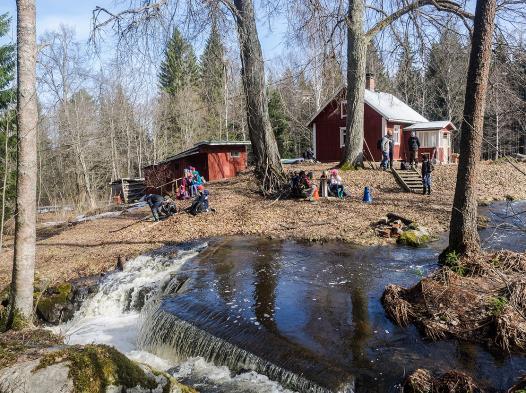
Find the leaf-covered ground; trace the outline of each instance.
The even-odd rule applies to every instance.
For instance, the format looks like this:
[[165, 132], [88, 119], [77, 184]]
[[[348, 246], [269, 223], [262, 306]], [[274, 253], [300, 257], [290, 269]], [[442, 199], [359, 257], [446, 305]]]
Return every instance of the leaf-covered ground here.
[[[209, 184], [211, 206], [215, 208], [216, 212], [195, 216], [181, 214], [159, 223], [141, 222], [123, 230], [116, 231], [150, 214], [148, 208], [127, 213], [114, 217], [107, 217], [70, 226], [64, 225], [59, 230], [51, 231], [42, 227], [39, 232], [47, 231], [46, 236], [41, 236], [37, 248], [37, 272], [41, 278], [56, 282], [99, 273], [113, 269], [119, 256], [130, 258], [137, 255], [157, 248], [167, 243], [177, 243], [205, 237], [236, 235], [250, 235], [322, 241], [327, 240], [339, 240], [362, 245], [380, 244], [391, 241], [376, 237], [371, 224], [390, 212], [394, 212], [427, 227], [433, 235], [447, 230], [456, 180], [456, 165], [437, 166], [433, 174], [433, 195], [426, 196], [402, 192], [391, 173], [369, 170], [342, 172], [342, 176], [352, 195], [344, 200], [321, 200], [315, 203], [299, 200], [285, 200], [271, 201], [260, 196], [249, 172], [236, 178]], [[516, 199], [526, 199], [526, 183], [518, 172], [506, 163], [481, 163], [479, 182], [479, 201], [486, 202], [512, 197]], [[12, 249], [5, 249], [0, 256], [0, 288], [7, 285], [11, 271]], [[301, 169], [313, 171], [316, 178], [331, 165], [307, 165], [301, 168], [288, 166], [286, 170]], [[371, 187], [374, 203], [370, 205], [361, 202], [364, 186]], [[526, 163], [519, 166], [526, 172]], [[181, 208], [189, 203], [178, 203]]]

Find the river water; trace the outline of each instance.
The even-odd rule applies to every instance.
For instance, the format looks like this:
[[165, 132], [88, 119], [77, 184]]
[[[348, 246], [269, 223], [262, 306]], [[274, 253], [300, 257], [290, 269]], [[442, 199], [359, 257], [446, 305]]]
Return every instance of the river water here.
[[[412, 249], [397, 246], [358, 248], [339, 243], [314, 244], [291, 241], [274, 241], [257, 238], [226, 238], [162, 249], [151, 255], [139, 257], [127, 263], [123, 272], [117, 272], [105, 278], [98, 293], [84, 304], [73, 320], [60, 328], [69, 343], [105, 343], [115, 346], [132, 358], [166, 370], [204, 393], [227, 392], [281, 392], [285, 391], [326, 392], [395, 392], [406, 374], [422, 366], [438, 373], [453, 369], [467, 371], [489, 390], [509, 387], [517, 376], [526, 373], [526, 356], [494, 354], [482, 346], [450, 340], [431, 342], [422, 338], [414, 327], [398, 328], [386, 318], [380, 300], [384, 287], [390, 283], [409, 286], [437, 267], [435, 261], [446, 243], [443, 239], [426, 248]], [[482, 243], [489, 248], [507, 248], [526, 252], [526, 238], [521, 226], [526, 203], [496, 203], [482, 212], [491, 219], [491, 227], [481, 231]]]

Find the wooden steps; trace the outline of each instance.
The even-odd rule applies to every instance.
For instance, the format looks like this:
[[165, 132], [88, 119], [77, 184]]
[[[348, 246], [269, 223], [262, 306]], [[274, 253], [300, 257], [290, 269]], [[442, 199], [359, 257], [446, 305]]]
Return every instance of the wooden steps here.
[[404, 170], [400, 170], [392, 169], [392, 172], [396, 179], [403, 189], [407, 192], [422, 193], [423, 189], [421, 174], [415, 169]]

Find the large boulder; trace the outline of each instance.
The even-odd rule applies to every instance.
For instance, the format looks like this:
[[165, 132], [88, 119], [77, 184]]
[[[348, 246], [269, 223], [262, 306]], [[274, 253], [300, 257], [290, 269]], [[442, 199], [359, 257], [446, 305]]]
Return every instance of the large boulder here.
[[68, 346], [47, 352], [35, 359], [18, 362], [0, 370], [0, 392], [5, 393], [196, 393], [193, 389], [180, 384], [168, 374], [156, 371], [145, 365], [139, 364], [132, 361], [112, 347], [103, 345], [89, 345], [85, 346]]
[[425, 227], [412, 224], [405, 230], [401, 233], [397, 241], [398, 245], [399, 244], [405, 245], [413, 247], [421, 247], [426, 245], [432, 240], [428, 230]]

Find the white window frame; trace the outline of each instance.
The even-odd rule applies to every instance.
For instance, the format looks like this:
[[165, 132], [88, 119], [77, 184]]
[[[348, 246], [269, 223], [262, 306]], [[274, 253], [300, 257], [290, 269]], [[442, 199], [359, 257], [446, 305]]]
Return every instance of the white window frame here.
[[[440, 139], [441, 135], [440, 131], [416, 131], [416, 135], [419, 139], [421, 144], [420, 148], [436, 148], [440, 147]], [[429, 138], [433, 138], [433, 140], [431, 144], [427, 143]]]
[[[340, 104], [340, 113], [341, 119], [346, 118], [347, 116], [346, 110], [347, 104], [347, 100], [342, 100]], [[345, 112], [344, 110], [345, 107]]]
[[345, 146], [345, 141], [346, 131], [346, 127], [340, 127], [340, 148], [346, 147]]
[[241, 157], [241, 152], [237, 151], [232, 151], [228, 154], [230, 154], [230, 157], [236, 159]]
[[393, 126], [393, 134], [394, 144], [396, 145], [400, 145], [401, 135], [401, 126], [397, 124]]

